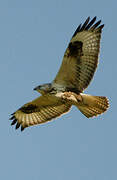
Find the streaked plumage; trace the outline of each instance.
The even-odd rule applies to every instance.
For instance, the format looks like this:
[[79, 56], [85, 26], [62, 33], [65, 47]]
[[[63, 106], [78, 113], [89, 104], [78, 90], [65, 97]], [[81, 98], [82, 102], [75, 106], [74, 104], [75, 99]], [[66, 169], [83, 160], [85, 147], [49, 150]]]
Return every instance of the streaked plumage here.
[[100, 41], [102, 29], [104, 27], [103, 23], [101, 26], [101, 20], [96, 22], [96, 16], [90, 22], [90, 17], [88, 17], [83, 25], [80, 24], [73, 35], [71, 40], [65, 52], [61, 66], [53, 82], [51, 83], [42, 85], [35, 88], [35, 89], [42, 94], [40, 97], [26, 104], [14, 113], [13, 113], [11, 118], [12, 122], [11, 125], [16, 124], [16, 129], [21, 126], [21, 130], [27, 127], [38, 124], [44, 123], [65, 113], [69, 111], [72, 105], [77, 106], [80, 111], [87, 117], [92, 117], [102, 113], [106, 111], [109, 105], [107, 97], [97, 96], [93, 96], [82, 93], [88, 86], [91, 81], [93, 77], [98, 64], [98, 58], [100, 46]]

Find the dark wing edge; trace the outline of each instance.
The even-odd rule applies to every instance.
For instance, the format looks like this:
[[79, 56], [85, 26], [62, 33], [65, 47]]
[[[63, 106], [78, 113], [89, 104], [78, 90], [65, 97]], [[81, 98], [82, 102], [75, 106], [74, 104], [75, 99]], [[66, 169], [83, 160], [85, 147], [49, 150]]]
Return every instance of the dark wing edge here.
[[18, 124], [18, 120], [15, 116], [15, 113], [12, 113], [11, 116], [12, 117], [8, 119], [11, 120], [12, 120], [11, 126], [16, 124], [15, 129], [18, 129], [20, 126], [21, 125], [21, 131], [22, 131], [26, 128], [24, 127], [20, 124], [19, 122]]
[[95, 23], [95, 22], [97, 18], [96, 15], [90, 22], [90, 17], [87, 18], [83, 25], [81, 24], [80, 24], [74, 33], [72, 37], [72, 38], [75, 37], [78, 32], [81, 32], [85, 30], [91, 30], [92, 31], [96, 29], [97, 27], [98, 30], [102, 30], [104, 26], [104, 24], [100, 25], [101, 21], [102, 20], [100, 20]]

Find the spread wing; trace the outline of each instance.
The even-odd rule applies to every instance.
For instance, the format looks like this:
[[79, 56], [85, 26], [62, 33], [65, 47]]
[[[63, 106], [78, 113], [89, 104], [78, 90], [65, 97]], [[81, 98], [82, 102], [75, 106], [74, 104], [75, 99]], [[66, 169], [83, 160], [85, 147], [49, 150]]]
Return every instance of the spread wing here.
[[98, 57], [100, 46], [100, 42], [102, 27], [103, 29], [104, 25], [100, 25], [101, 21], [101, 20], [95, 23], [96, 19], [96, 17], [94, 17], [90, 22], [90, 18], [89, 16], [83, 25], [80, 24], [74, 34], [67, 48], [63, 58], [62, 64], [58, 73], [54, 81], [53, 80], [53, 85], [55, 84], [59, 84], [64, 86], [69, 90], [73, 90], [76, 92], [82, 92], [89, 84], [91, 80], [92, 79], [98, 63]]
[[66, 103], [55, 97], [50, 95], [43, 95], [45, 96], [40, 96], [40, 97], [36, 99], [31, 102], [28, 103], [23, 106], [18, 110], [14, 113], [13, 113], [11, 118], [9, 119], [12, 120], [11, 126], [12, 125], [16, 124], [16, 129], [20, 127], [21, 125], [21, 130], [24, 130], [24, 128], [35, 125], [39, 124], [44, 123], [53, 119], [63, 114], [64, 113], [68, 112], [71, 106], [71, 105]]

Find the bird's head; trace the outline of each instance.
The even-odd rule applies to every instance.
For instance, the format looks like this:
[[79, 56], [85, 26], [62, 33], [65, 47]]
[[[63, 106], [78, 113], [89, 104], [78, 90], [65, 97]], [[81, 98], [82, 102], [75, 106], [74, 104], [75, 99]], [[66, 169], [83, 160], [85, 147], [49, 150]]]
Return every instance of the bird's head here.
[[47, 84], [40, 85], [34, 88], [33, 90], [35, 90], [43, 95], [51, 91], [52, 90], [52, 86], [51, 83], [47, 83]]

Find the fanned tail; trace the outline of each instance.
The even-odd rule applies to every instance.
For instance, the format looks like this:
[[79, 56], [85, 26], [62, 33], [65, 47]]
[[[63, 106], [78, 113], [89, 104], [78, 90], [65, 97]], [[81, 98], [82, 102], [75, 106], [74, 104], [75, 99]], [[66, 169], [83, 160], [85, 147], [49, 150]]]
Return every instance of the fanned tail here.
[[107, 98], [108, 97], [99, 96], [95, 96], [84, 94], [80, 94], [82, 98], [82, 102], [77, 105], [78, 109], [88, 118], [95, 116], [96, 116], [103, 113], [107, 110], [109, 106], [109, 102]]

